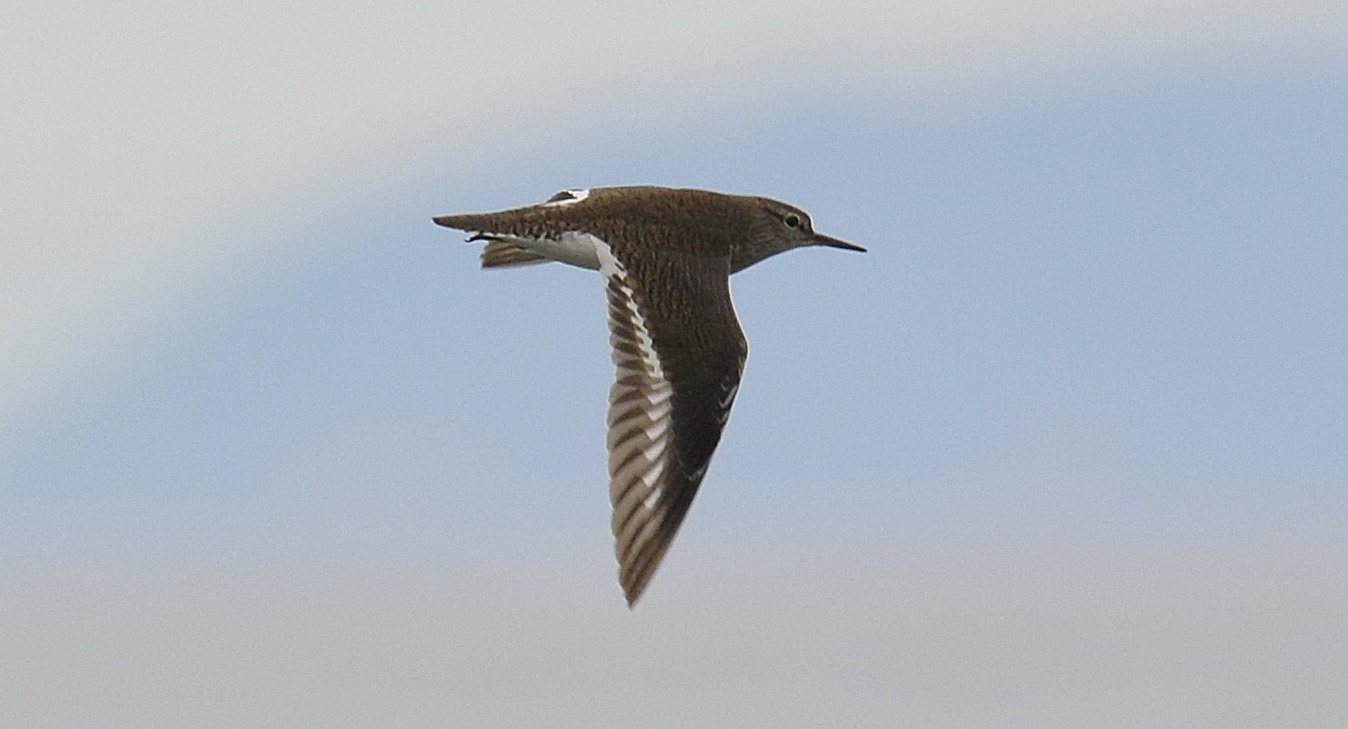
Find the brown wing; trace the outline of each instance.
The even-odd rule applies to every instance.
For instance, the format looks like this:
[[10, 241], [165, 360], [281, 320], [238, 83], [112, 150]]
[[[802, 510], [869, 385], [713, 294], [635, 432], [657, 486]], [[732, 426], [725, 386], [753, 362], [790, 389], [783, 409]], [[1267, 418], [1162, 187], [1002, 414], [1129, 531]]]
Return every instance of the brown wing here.
[[632, 272], [606, 250], [599, 256], [606, 283], [613, 360], [618, 373], [610, 394], [608, 443], [613, 526], [621, 583], [630, 605], [636, 602], [667, 551], [696, 494], [721, 435], [737, 390], [747, 350], [728, 295], [729, 260], [663, 255]]

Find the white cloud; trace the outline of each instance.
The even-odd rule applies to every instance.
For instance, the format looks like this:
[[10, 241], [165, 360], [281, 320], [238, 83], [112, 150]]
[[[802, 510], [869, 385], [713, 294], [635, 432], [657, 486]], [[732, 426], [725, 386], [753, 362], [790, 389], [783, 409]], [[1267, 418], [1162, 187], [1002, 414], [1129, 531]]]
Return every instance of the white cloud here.
[[862, 95], [935, 94], [957, 99], [1110, 69], [1144, 69], [1171, 62], [1210, 62], [1341, 53], [1348, 35], [1348, 9], [1340, 3], [1251, 1], [1218, 5], [1197, 2], [1053, 3], [725, 3], [705, 1], [644, 6], [615, 2], [538, 3], [523, 5], [405, 3], [394, 6], [244, 2], [208, 8], [137, 4], [27, 4], [0, 10], [0, 258], [0, 430], [49, 396], [103, 370], [118, 349], [108, 343], [165, 316], [164, 293], [249, 266], [270, 252], [238, 231], [319, 203], [339, 181], [390, 174], [420, 159], [454, 159], [461, 169], [482, 168], [507, 143], [625, 119], [650, 122], [705, 114], [719, 103], [758, 103], [840, 87]]

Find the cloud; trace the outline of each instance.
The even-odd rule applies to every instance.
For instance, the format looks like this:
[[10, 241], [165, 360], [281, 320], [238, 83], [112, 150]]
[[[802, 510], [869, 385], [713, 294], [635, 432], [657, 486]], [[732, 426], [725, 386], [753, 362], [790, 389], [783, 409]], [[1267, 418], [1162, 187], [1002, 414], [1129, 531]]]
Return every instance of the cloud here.
[[323, 214], [344, 184], [396, 175], [428, 160], [452, 160], [457, 169], [484, 172], [521, 145], [542, 154], [575, 144], [566, 133], [715, 116], [828, 91], [875, 99], [902, 96], [968, 101], [1062, 80], [1184, 63], [1340, 54], [1348, 10], [1332, 2], [1140, 3], [833, 3], [702, 2], [636, 6], [615, 1], [499, 6], [410, 2], [393, 7], [248, 3], [190, 9], [144, 4], [26, 5], [5, 11], [0, 36], [0, 127], [0, 257], [0, 429], [7, 429], [50, 399], [130, 355], [126, 342], [180, 311], [176, 300], [314, 242], [303, 235], [285, 243], [250, 234], [271, 221]]

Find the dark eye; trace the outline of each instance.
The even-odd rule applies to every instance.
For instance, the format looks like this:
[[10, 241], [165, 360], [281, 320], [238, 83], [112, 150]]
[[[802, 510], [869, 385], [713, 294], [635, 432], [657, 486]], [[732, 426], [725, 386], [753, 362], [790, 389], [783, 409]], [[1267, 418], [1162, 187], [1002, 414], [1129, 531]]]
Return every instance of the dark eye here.
[[790, 228], [798, 228], [802, 222], [796, 214], [792, 213], [787, 215], [782, 219], [785, 225]]

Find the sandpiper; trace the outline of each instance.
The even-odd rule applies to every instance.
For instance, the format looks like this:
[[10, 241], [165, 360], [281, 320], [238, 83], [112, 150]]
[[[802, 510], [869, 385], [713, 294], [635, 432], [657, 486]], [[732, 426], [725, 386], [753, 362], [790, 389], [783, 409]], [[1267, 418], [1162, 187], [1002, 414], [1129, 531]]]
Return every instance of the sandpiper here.
[[824, 246], [864, 252], [865, 248], [814, 232], [808, 214], [797, 208], [768, 198], [649, 186], [562, 190], [541, 204], [498, 212], [440, 216], [433, 222], [470, 233], [469, 241], [486, 241], [480, 258], [483, 269], [557, 261], [600, 271], [605, 283], [612, 355], [618, 376], [610, 391], [607, 421], [612, 522], [621, 584], [630, 607], [639, 598], [671, 543], [696, 494], [728, 418], [747, 355], [747, 344], [733, 309], [728, 276], [775, 254], [797, 247]]

